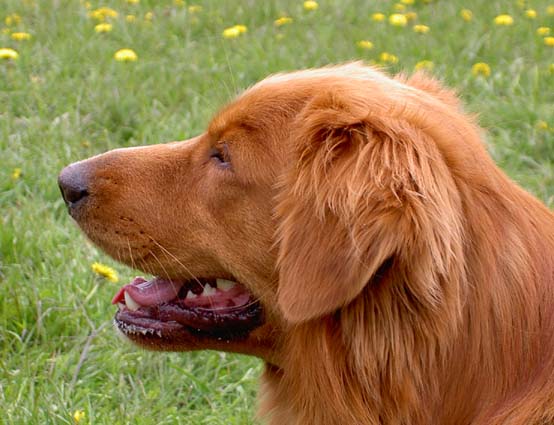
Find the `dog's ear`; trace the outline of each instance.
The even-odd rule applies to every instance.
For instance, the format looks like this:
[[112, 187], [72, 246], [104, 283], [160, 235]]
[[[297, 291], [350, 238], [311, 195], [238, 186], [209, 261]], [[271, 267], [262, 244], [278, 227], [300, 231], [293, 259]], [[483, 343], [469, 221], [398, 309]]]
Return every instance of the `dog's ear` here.
[[460, 235], [459, 201], [452, 178], [436, 144], [429, 136], [409, 122], [406, 111], [392, 105], [376, 105], [374, 110], [369, 108], [365, 99], [347, 90], [342, 97], [335, 89], [331, 94], [321, 94], [306, 106], [296, 121], [296, 129], [292, 135], [293, 159], [281, 183], [277, 209], [279, 250], [278, 266], [279, 270], [278, 303], [287, 321], [297, 323], [330, 313], [348, 304], [370, 283], [377, 284], [379, 275], [386, 272], [385, 267], [393, 267], [406, 276], [408, 291], [422, 302], [435, 303], [440, 296], [438, 273], [446, 273], [453, 256], [459, 254]]

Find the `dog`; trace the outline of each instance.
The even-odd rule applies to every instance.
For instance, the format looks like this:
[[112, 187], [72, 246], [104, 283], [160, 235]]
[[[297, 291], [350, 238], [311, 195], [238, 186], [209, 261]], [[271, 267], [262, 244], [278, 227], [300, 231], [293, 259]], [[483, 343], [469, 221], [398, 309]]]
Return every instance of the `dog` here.
[[210, 349], [254, 355], [266, 361], [260, 389], [260, 415], [269, 425], [426, 424], [554, 424], [554, 216], [543, 204], [512, 182], [493, 162], [485, 149], [480, 129], [463, 110], [455, 94], [426, 74], [390, 77], [379, 70], [360, 63], [346, 64], [273, 75], [252, 86], [216, 114], [204, 133], [189, 140], [150, 146], [117, 149], [65, 167], [58, 179], [69, 212], [89, 239], [118, 261], [157, 276], [149, 280], [139, 277], [123, 287], [111, 301], [119, 306], [114, 320], [118, 330], [134, 343], [147, 349], [181, 351]]

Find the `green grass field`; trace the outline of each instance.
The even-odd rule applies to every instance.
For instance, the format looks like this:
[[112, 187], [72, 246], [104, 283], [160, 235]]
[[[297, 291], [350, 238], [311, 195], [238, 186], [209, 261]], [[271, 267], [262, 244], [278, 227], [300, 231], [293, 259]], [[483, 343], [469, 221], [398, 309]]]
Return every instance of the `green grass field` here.
[[[392, 72], [411, 72], [423, 60], [433, 62], [432, 73], [460, 92], [469, 112], [478, 113], [493, 157], [513, 178], [552, 207], [554, 203], [554, 45], [554, 5], [554, 1], [472, 0], [401, 1], [320, 0], [317, 10], [305, 10], [301, 0], [199, 0], [195, 3], [169, 0], [103, 0], [0, 0], [0, 48], [15, 49], [18, 59], [0, 58], [0, 359], [0, 424], [253, 424], [257, 379], [263, 366], [256, 358], [211, 352], [179, 354], [145, 352], [119, 340], [110, 323], [115, 310], [109, 301], [119, 286], [138, 273], [112, 261], [88, 243], [67, 215], [55, 180], [63, 165], [114, 148], [185, 139], [200, 132], [211, 116], [226, 100], [270, 73], [357, 59], [384, 65]], [[100, 6], [109, 6], [119, 15], [105, 18], [112, 31], [95, 32], [99, 20], [89, 14]], [[90, 266], [97, 261], [117, 269], [121, 281], [117, 285], [93, 273]], [[113, 58], [116, 51], [128, 47], [138, 55], [137, 61], [119, 62]], [[490, 75], [473, 75], [472, 66], [480, 61], [489, 65]], [[496, 25], [494, 19], [502, 13], [513, 17], [513, 25]], [[235, 25], [245, 25], [248, 31], [230, 30], [231, 38], [225, 38], [222, 31]], [[415, 33], [414, 25], [428, 25], [428, 33]], [[284, 15], [293, 19], [278, 26], [273, 22]], [[404, 14], [396, 20], [399, 26], [389, 23], [390, 14]], [[470, 21], [461, 16], [462, 8], [473, 12]], [[378, 11], [386, 15], [381, 23], [371, 16]], [[0, 50], [0, 57], [16, 55], [12, 50]]]

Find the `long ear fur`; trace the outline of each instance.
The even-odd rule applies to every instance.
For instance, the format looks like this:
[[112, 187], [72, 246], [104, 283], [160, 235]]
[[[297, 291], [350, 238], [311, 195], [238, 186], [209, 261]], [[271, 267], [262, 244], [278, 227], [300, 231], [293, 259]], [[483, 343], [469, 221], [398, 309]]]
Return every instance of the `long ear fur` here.
[[278, 303], [286, 319], [297, 323], [330, 313], [348, 304], [370, 283], [376, 285], [385, 268], [392, 267], [404, 276], [411, 300], [432, 307], [438, 304], [445, 295], [439, 275], [446, 276], [456, 257], [462, 255], [460, 200], [458, 194], [451, 191], [455, 185], [438, 147], [428, 135], [409, 121], [409, 112], [394, 105], [373, 110], [354, 87], [320, 94], [306, 106], [298, 118], [297, 129], [293, 135], [294, 159], [283, 179], [277, 214], [279, 221], [279, 274]]

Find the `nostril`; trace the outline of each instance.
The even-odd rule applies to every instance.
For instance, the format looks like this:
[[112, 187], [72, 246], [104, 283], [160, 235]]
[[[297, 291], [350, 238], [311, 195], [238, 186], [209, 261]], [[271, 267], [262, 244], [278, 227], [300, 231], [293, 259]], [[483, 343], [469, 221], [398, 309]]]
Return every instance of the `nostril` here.
[[85, 197], [88, 196], [88, 191], [85, 189], [79, 188], [67, 187], [64, 189], [62, 189], [62, 195], [66, 202], [67, 203], [75, 203], [79, 201]]
[[87, 178], [83, 168], [79, 163], [67, 167], [59, 174], [58, 182], [63, 198], [67, 205], [71, 207], [89, 195], [87, 183]]

